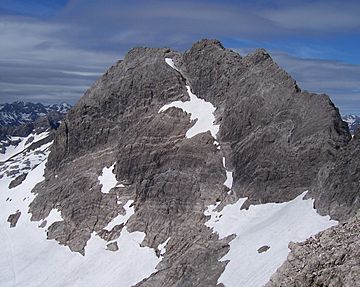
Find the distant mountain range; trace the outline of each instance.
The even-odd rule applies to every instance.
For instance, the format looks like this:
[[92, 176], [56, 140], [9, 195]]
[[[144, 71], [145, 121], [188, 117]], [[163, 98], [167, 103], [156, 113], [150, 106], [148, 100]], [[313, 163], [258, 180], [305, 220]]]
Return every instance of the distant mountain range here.
[[[11, 126], [11, 127], [24, 125], [25, 124], [34, 123], [38, 119], [45, 116], [52, 112], [56, 112], [60, 114], [66, 114], [71, 107], [69, 104], [65, 103], [58, 104], [44, 105], [40, 103], [36, 103], [17, 101], [19, 102], [0, 104], [0, 126]], [[357, 129], [360, 125], [360, 116], [352, 114], [343, 116], [343, 120], [348, 123], [351, 134], [354, 134]]]
[[354, 134], [357, 129], [359, 128], [360, 124], [360, 116], [356, 115], [347, 115], [343, 117], [343, 120], [348, 123], [348, 124], [351, 134]]
[[20, 102], [0, 104], [0, 126], [19, 126], [25, 124], [32, 123], [39, 118], [49, 114], [51, 112], [56, 112], [60, 114], [64, 114], [70, 109], [70, 105], [64, 103], [60, 104], [44, 105], [40, 103]]
[[60, 104], [44, 105], [39, 103], [19, 102], [0, 104], [0, 154], [5, 152], [6, 147], [17, 143], [12, 143], [12, 137], [26, 137], [33, 132], [37, 134], [49, 130], [57, 129], [57, 128], [71, 106], [65, 103]]

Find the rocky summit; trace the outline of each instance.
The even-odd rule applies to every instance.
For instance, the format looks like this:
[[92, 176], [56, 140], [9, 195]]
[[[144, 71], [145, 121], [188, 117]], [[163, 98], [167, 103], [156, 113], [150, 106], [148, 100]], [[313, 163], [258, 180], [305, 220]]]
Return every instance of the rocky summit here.
[[[183, 53], [166, 48], [134, 48], [104, 74], [69, 111], [54, 135], [53, 141], [41, 149], [43, 156], [25, 177], [16, 181], [7, 173], [1, 180], [0, 200], [5, 207], [1, 212], [2, 227], [0, 257], [17, 263], [11, 265], [1, 264], [0, 286], [182, 286], [360, 286], [360, 271], [356, 262], [359, 237], [358, 215], [360, 196], [359, 133], [352, 138], [347, 125], [328, 96], [302, 91], [294, 79], [277, 65], [264, 49], [259, 49], [244, 57], [226, 48], [217, 40], [200, 40]], [[24, 153], [22, 159], [32, 161], [31, 153]], [[332, 259], [331, 252], [340, 255]]]

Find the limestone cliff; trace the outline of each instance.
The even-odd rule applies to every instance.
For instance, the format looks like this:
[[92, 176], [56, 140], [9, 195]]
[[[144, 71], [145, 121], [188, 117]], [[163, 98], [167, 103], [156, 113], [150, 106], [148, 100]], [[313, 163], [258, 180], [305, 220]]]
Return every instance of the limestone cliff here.
[[[301, 91], [294, 80], [276, 64], [265, 50], [261, 49], [244, 57], [223, 47], [217, 40], [201, 40], [183, 54], [167, 49], [135, 48], [113, 66], [93, 85], [70, 111], [57, 132], [48, 160], [44, 181], [38, 184], [33, 191], [37, 195], [30, 206], [33, 221], [45, 219], [53, 209], [60, 210], [63, 221], [53, 223], [48, 230], [48, 237], [68, 246], [72, 250], [86, 255], [86, 244], [94, 232], [109, 241], [117, 237], [123, 225], [109, 231], [104, 228], [119, 214], [125, 214], [124, 204], [129, 198], [134, 200], [135, 212], [126, 225], [129, 230], [146, 232], [142, 245], [156, 248], [170, 237], [165, 254], [155, 273], [136, 286], [215, 286], [227, 263], [219, 260], [227, 253], [232, 236], [221, 239], [204, 224], [207, 219], [204, 213], [208, 205], [218, 202], [234, 202], [243, 197], [249, 198], [241, 208], [254, 204], [291, 201], [308, 189], [320, 212], [341, 220], [346, 219], [357, 210], [358, 184], [351, 184], [353, 176], [349, 175], [346, 198], [328, 174], [334, 172], [341, 178], [346, 160], [338, 160], [347, 149], [354, 150], [347, 124], [342, 121], [338, 110], [327, 96]], [[188, 114], [176, 107], [159, 112], [163, 106], [175, 101], [188, 101], [187, 84], [195, 95], [216, 107], [215, 116], [219, 131], [215, 139], [208, 130], [188, 139], [186, 133], [195, 123]], [[99, 178], [104, 168], [114, 165], [118, 184], [107, 193], [102, 193]], [[233, 172], [232, 192], [224, 185], [227, 170]], [[172, 58], [177, 69], [169, 67], [165, 58]], [[323, 171], [330, 166], [334, 169], [330, 172]], [[226, 169], [222, 159], [226, 158]]]

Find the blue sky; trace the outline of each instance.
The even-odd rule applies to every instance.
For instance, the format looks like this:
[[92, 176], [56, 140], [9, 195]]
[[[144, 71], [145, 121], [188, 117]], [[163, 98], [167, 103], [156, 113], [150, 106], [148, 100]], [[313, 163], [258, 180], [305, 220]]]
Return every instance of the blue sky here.
[[188, 49], [193, 42], [201, 38], [218, 38], [226, 47], [238, 51], [242, 56], [258, 47], [266, 48], [279, 65], [292, 75], [304, 90], [329, 94], [342, 113], [360, 113], [360, 1], [282, 1], [229, 1], [210, 0], [206, 1], [168, 1], [150, 0], [144, 1], [86, 0], [0, 0], [0, 102], [19, 100], [48, 103], [63, 102], [75, 103], [87, 88], [113, 63], [124, 56], [127, 50], [135, 46], [168, 47], [182, 51]]

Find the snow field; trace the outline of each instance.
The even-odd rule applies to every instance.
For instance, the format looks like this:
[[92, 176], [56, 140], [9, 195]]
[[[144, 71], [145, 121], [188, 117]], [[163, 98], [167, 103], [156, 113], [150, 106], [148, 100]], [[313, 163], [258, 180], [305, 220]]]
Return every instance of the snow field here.
[[[220, 261], [230, 260], [220, 278], [217, 283], [222, 283], [226, 286], [233, 286], [254, 287], [262, 286], [267, 283], [271, 276], [281, 265], [286, 259], [289, 252], [288, 246], [289, 242], [300, 242], [305, 240], [311, 236], [332, 226], [337, 225], [336, 221], [330, 220], [330, 216], [320, 216], [313, 207], [313, 199], [303, 199], [306, 193], [306, 191], [293, 200], [285, 203], [271, 203], [259, 205], [251, 205], [248, 210], [240, 210], [240, 208], [247, 198], [239, 199], [236, 203], [225, 206], [220, 212], [215, 210], [219, 203], [209, 206], [205, 212], [210, 218], [205, 225], [212, 229], [222, 238], [236, 233], [236, 238], [230, 242], [230, 250]], [[264, 246], [271, 247], [265, 252], [259, 254], [258, 249]]]

